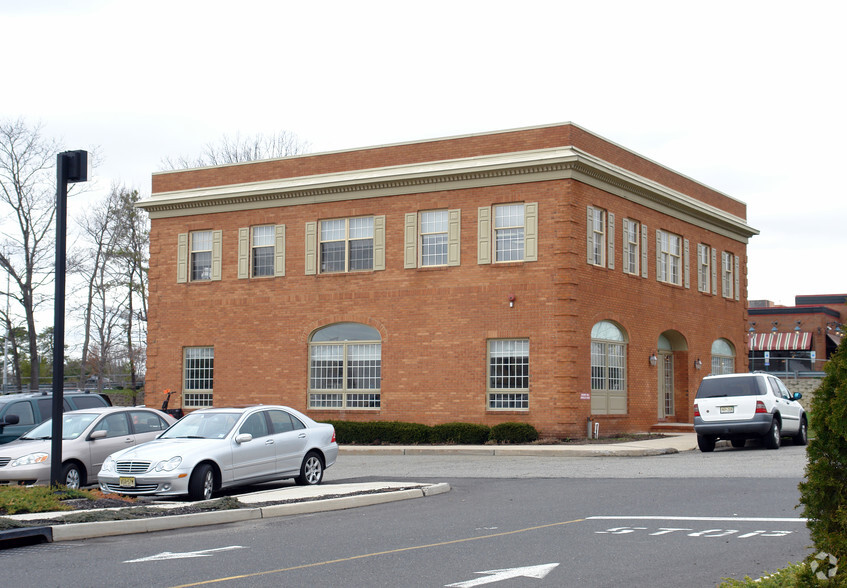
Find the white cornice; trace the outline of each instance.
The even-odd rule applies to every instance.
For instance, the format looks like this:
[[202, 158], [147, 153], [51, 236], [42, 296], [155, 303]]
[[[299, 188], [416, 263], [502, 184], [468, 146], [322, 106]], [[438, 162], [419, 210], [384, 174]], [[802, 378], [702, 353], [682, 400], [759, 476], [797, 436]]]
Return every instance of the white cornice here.
[[617, 195], [744, 242], [758, 232], [743, 219], [602, 160], [573, 147], [563, 147], [484, 156], [289, 178], [258, 182], [158, 193], [137, 205], [149, 212], [152, 218], [159, 218], [356, 199], [563, 179], [575, 179], [613, 193]]

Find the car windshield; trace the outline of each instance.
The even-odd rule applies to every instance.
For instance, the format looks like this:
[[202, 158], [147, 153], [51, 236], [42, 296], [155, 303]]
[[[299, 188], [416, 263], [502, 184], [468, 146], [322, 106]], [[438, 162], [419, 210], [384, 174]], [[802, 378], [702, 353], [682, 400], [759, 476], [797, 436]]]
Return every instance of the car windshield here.
[[[77, 413], [73, 414], [64, 414], [62, 420], [62, 440], [75, 439], [80, 436], [93, 421], [97, 418], [98, 414], [94, 413]], [[52, 419], [42, 423], [21, 437], [21, 439], [48, 439], [52, 438]]]
[[767, 394], [763, 378], [752, 376], [738, 376], [740, 377], [718, 378], [707, 378], [703, 379], [698, 390], [696, 397], [701, 398], [734, 397], [743, 396], [759, 396]]
[[159, 437], [163, 439], [172, 438], [222, 439], [228, 434], [240, 416], [240, 413], [229, 413], [215, 412], [211, 413], [195, 412], [187, 415], [176, 423]]

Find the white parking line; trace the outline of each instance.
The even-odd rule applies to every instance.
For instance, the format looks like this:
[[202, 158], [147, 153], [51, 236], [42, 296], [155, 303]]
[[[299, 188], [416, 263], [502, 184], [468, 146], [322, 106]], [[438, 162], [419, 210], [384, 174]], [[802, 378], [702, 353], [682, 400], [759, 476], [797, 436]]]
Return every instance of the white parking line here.
[[807, 518], [771, 518], [749, 517], [693, 517], [671, 516], [657, 516], [653, 515], [643, 516], [619, 515], [611, 515], [609, 516], [592, 516], [586, 517], [586, 520], [661, 520], [684, 521], [705, 521], [748, 522], [775, 522], [806, 523]]

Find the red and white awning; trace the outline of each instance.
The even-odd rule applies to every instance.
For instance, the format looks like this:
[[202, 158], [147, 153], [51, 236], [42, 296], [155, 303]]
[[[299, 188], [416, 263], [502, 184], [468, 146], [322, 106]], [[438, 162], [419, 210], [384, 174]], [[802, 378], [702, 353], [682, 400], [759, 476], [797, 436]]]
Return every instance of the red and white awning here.
[[799, 331], [792, 332], [762, 333], [753, 333], [749, 335], [748, 345], [750, 350], [765, 350], [769, 351], [780, 350], [810, 350], [812, 343], [812, 333]]

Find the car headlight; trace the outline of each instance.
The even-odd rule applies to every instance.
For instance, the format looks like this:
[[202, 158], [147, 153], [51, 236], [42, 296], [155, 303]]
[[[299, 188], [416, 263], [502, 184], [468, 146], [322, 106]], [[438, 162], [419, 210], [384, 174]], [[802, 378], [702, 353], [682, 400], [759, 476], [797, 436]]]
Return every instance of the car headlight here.
[[181, 456], [175, 456], [168, 460], [164, 460], [159, 462], [155, 465], [154, 470], [158, 472], [165, 471], [172, 471], [180, 465], [181, 461]]
[[101, 467], [101, 471], [109, 472], [115, 471], [116, 467], [116, 463], [114, 459], [109, 455], [104, 462]]
[[37, 452], [20, 457], [9, 463], [10, 467], [33, 465], [46, 462], [49, 458], [49, 454], [44, 452]]

